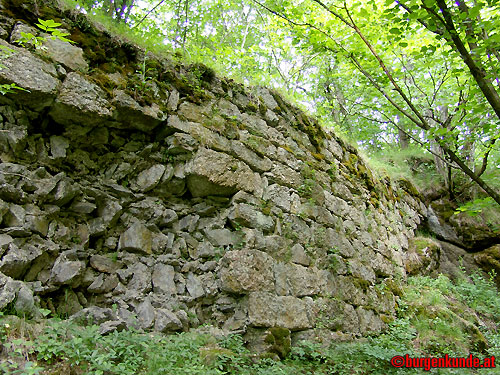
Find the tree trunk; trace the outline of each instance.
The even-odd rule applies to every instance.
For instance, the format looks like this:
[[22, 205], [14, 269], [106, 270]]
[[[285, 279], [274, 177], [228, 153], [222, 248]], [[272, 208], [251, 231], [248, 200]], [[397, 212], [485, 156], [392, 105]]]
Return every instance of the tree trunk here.
[[[321, 0], [312, 0], [354, 31], [360, 38], [374, 57], [395, 91], [408, 107], [406, 108], [393, 99], [388, 93], [362, 65], [353, 52], [349, 52], [348, 58], [368, 80], [398, 111], [423, 130], [429, 132], [432, 128], [422, 111], [413, 103], [411, 99], [399, 85], [385, 63], [369, 41], [354, 21], [345, 1], [342, 8], [346, 11], [347, 18], [341, 15], [336, 11], [337, 7], [329, 7]], [[443, 14], [444, 24], [457, 51], [465, 62], [485, 97], [493, 108], [496, 114], [500, 119], [500, 98], [491, 84], [483, 75], [482, 66], [478, 67], [463, 44], [454, 25], [444, 0], [436, 0]], [[450, 161], [454, 163], [500, 205], [500, 194], [492, 188], [469, 168], [463, 160], [459, 158], [455, 151], [448, 146], [439, 136], [432, 136], [448, 156]], [[297, 22], [284, 15], [272, 10], [258, 1], [252, 0], [272, 13], [286, 20], [296, 27], [311, 27], [321, 32], [336, 43], [339, 43], [329, 36], [327, 32], [310, 23]], [[412, 12], [409, 7], [404, 7], [408, 12]], [[439, 15], [437, 23], [441, 22]], [[424, 27], [429, 27], [424, 21]], [[430, 16], [434, 16], [431, 11]], [[347, 50], [341, 46], [347, 53]]]
[[[434, 163], [437, 173], [443, 178], [444, 184], [446, 189], [450, 192], [452, 187], [451, 174], [451, 169], [445, 161], [446, 156], [444, 151], [440, 144], [434, 139], [430, 139], [431, 149], [433, 153]], [[426, 118], [429, 125], [433, 127], [437, 127], [441, 126], [432, 118], [433, 111], [430, 109], [424, 110], [424, 115]], [[447, 106], [439, 109], [439, 119], [442, 123], [446, 122], [448, 115]]]
[[409, 138], [406, 132], [405, 133], [402, 129], [398, 128], [398, 140], [400, 149], [402, 149], [403, 150], [408, 148], [409, 146]]

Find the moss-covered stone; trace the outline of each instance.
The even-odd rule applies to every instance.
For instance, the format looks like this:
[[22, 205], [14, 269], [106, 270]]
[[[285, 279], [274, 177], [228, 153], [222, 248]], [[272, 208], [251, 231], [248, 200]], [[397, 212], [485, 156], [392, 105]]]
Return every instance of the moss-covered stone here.
[[258, 359], [263, 360], [267, 360], [280, 361], [280, 357], [275, 353], [271, 352], [265, 352], [258, 355]]
[[173, 71], [167, 71], [163, 73], [164, 79], [172, 84], [179, 92], [183, 96], [193, 103], [200, 104], [206, 100], [210, 99], [210, 95], [202, 85], [198, 77], [192, 75], [186, 75], [180, 76], [177, 72]]
[[221, 357], [235, 357], [236, 355], [234, 352], [228, 349], [216, 346], [211, 347], [204, 347], [200, 348], [200, 357], [205, 364], [210, 365], [217, 361]]
[[374, 197], [370, 197], [370, 200], [369, 201], [372, 206], [376, 208], [378, 208], [380, 205], [380, 203], [378, 199]]
[[259, 111], [259, 106], [253, 102], [250, 101], [247, 105], [246, 107], [246, 111], [255, 113], [255, 112]]
[[321, 161], [325, 159], [325, 158], [324, 154], [320, 153], [311, 153], [312, 156], [319, 161]]
[[[131, 263], [139, 263], [148, 268], [164, 250], [175, 259], [177, 277], [194, 272], [206, 288], [207, 298], [195, 297], [201, 288], [189, 278], [184, 289], [182, 281], [173, 300], [189, 301], [189, 306], [200, 315], [197, 321], [217, 310], [216, 323], [232, 329], [258, 329], [260, 343], [265, 342], [265, 358], [286, 358], [290, 351], [290, 330], [272, 325], [279, 325], [301, 330], [314, 327], [314, 305], [317, 299], [328, 294], [340, 294], [342, 310], [331, 314], [328, 330], [343, 330], [348, 326], [338, 321], [351, 317], [357, 322], [360, 310], [368, 320], [378, 314], [386, 314], [384, 322], [391, 321], [390, 308], [380, 308], [384, 295], [372, 291], [377, 279], [386, 276], [386, 269], [375, 270], [370, 258], [378, 248], [372, 244], [380, 232], [381, 243], [388, 243], [396, 228], [412, 227], [417, 220], [401, 220], [395, 207], [391, 230], [384, 228], [391, 218], [387, 211], [394, 199], [389, 180], [377, 184], [370, 170], [353, 147], [339, 141], [342, 150], [334, 144], [335, 164], [327, 164], [322, 148], [328, 135], [315, 120], [287, 102], [277, 93], [258, 98], [245, 93], [245, 87], [229, 79], [215, 79], [215, 72], [202, 64], [166, 63], [136, 47], [118, 44], [108, 35], [74, 29], [72, 33], [84, 50], [91, 66], [90, 79], [116, 100], [108, 100], [113, 116], [99, 127], [109, 127], [104, 141], [88, 142], [90, 135], [78, 140], [73, 127], [68, 129], [72, 143], [64, 160], [65, 172], [78, 182], [83, 209], [90, 206], [95, 212], [75, 218], [88, 238], [77, 244], [99, 252], [118, 249], [142, 253], [144, 258], [131, 257]], [[169, 118], [159, 117], [156, 127], [140, 129], [141, 138], [135, 130], [121, 128], [123, 108], [119, 108], [117, 88], [126, 92], [139, 104], [152, 105], [163, 112], [170, 95]], [[253, 211], [273, 217], [281, 225], [265, 231], [253, 228], [254, 221], [232, 223], [230, 213], [237, 199], [247, 200]], [[121, 281], [117, 295], [136, 286], [157, 289], [147, 269], [128, 267], [119, 274]], [[137, 196], [133, 178], [153, 161], [166, 165], [154, 187]], [[282, 275], [311, 274], [310, 286], [296, 277], [306, 293], [279, 294], [277, 286], [278, 263], [284, 264]], [[152, 244], [123, 246], [124, 227], [137, 221], [151, 232]], [[228, 266], [223, 262], [236, 252], [244, 253], [250, 272], [261, 257], [264, 261], [265, 281], [254, 288], [248, 288], [254, 277], [237, 265], [237, 255]], [[274, 168], [251, 168], [249, 161], [240, 155], [235, 159], [238, 142], [228, 141], [241, 138], [244, 144], [260, 156], [273, 159]], [[123, 207], [124, 213], [116, 227], [100, 225], [101, 216], [106, 215], [108, 195]], [[60, 172], [51, 161], [48, 136], [41, 134], [39, 146], [31, 140], [30, 154], [50, 162], [50, 174]], [[205, 362], [211, 363], [221, 356], [233, 356], [233, 352], [213, 343], [199, 351]], [[241, 120], [239, 115], [224, 115], [215, 103], [222, 103], [221, 97], [227, 99], [231, 109], [236, 105], [244, 118], [251, 111], [250, 119]], [[177, 156], [173, 152], [182, 139], [194, 147]], [[211, 265], [210, 279], [205, 277], [209, 268], [208, 259], [219, 258], [224, 251], [226, 256], [216, 265]], [[65, 233], [58, 212], [53, 233]], [[399, 284], [383, 290], [386, 295], [401, 293]], [[108, 305], [110, 296], [102, 294], [92, 301]], [[396, 264], [387, 264], [388, 275], [402, 268]], [[212, 170], [207, 170], [224, 158], [234, 159]], [[196, 150], [217, 155], [192, 158]], [[41, 189], [27, 184], [26, 196]], [[381, 215], [371, 215], [365, 211], [366, 222], [362, 216], [366, 206]], [[297, 318], [297, 323], [280, 322], [283, 317]], [[138, 304], [149, 293], [140, 289]], [[333, 253], [326, 250], [338, 244], [340, 251]], [[353, 322], [348, 332], [361, 332]], [[87, 286], [82, 284], [81, 294], [88, 297]], [[177, 314], [187, 330], [186, 316]], [[409, 237], [408, 230], [401, 230], [402, 237]], [[152, 147], [151, 138], [162, 146]], [[235, 196], [241, 190], [253, 193]], [[295, 252], [291, 250], [295, 243], [301, 248]], [[66, 214], [66, 207], [60, 207], [61, 216]], [[284, 143], [281, 148], [276, 151], [276, 143]], [[53, 298], [59, 310], [61, 302]], [[391, 254], [387, 252], [383, 255], [391, 260]], [[220, 290], [228, 292], [218, 298]], [[253, 319], [249, 305], [255, 309]], [[303, 165], [300, 176], [296, 170]], [[93, 180], [85, 181], [88, 174]]]
[[118, 85], [110, 79], [108, 75], [102, 72], [98, 71], [89, 77], [91, 81], [98, 85], [101, 88], [110, 96], [114, 95], [113, 94], [113, 90], [118, 87]]
[[474, 255], [474, 259], [477, 264], [485, 271], [489, 273], [494, 272], [495, 276], [495, 281], [500, 287], [500, 245], [496, 245], [489, 248]]
[[369, 281], [359, 277], [354, 277], [353, 275], [352, 280], [353, 284], [357, 289], [364, 290], [370, 286], [370, 282]]
[[207, 83], [211, 83], [216, 76], [216, 74], [215, 70], [201, 63], [194, 63], [190, 68], [199, 79]]
[[316, 149], [320, 153], [323, 143], [324, 139], [327, 139], [331, 137], [326, 133], [324, 131], [317, 121], [317, 120], [309, 118], [306, 114], [300, 112], [300, 115], [296, 117], [296, 122], [292, 123], [292, 126], [296, 129], [305, 133], [308, 137], [311, 143]]
[[290, 352], [291, 348], [291, 334], [289, 329], [280, 327], [274, 327], [269, 329], [269, 332], [265, 338], [265, 343], [270, 344], [270, 349], [269, 347], [268, 353], [274, 354], [278, 355], [280, 359], [286, 358]]
[[267, 148], [271, 146], [272, 145], [270, 141], [262, 137], [252, 135], [242, 142], [258, 155], [261, 157], [265, 157], [267, 156], [265, 150]]
[[384, 314], [380, 314], [380, 317], [382, 321], [386, 324], [390, 324], [390, 323], [394, 322], [395, 318], [392, 316]]
[[420, 198], [422, 197], [420, 192], [417, 189], [413, 183], [409, 180], [405, 178], [399, 178], [397, 181], [401, 188], [413, 197]]
[[403, 287], [402, 283], [393, 279], [386, 279], [385, 281], [385, 285], [388, 290], [392, 293], [397, 296], [402, 296], [403, 294]]

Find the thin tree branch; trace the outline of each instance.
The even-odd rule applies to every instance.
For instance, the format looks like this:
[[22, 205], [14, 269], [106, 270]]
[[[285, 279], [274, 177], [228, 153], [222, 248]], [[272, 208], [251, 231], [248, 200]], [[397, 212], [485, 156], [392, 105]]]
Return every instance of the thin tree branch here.
[[491, 139], [489, 143], [490, 143], [487, 147], [488, 149], [485, 154], [483, 158], [481, 168], [477, 171], [475, 171], [477, 177], [480, 177], [486, 170], [488, 162], [488, 158], [490, 154], [490, 153], [493, 149], [493, 147], [497, 139], [496, 138], [492, 138], [494, 139]]
[[[425, 119], [423, 123], [409, 113], [402, 107], [392, 99], [378, 83], [371, 75], [371, 74], [364, 69], [354, 55], [351, 53], [348, 57], [354, 64], [359, 71], [369, 80], [373, 87], [375, 87], [395, 108], [411, 121], [418, 126], [422, 128], [424, 123], [426, 124]], [[430, 128], [428, 124], [426, 131]]]
[[[415, 13], [411, 10], [411, 8], [406, 5], [401, 1], [396, 1], [400, 8], [402, 8], [409, 14], [411, 14]], [[427, 29], [430, 30], [430, 27], [428, 23], [423, 19], [422, 18], [418, 18], [417, 21]], [[440, 29], [435, 30], [437, 31], [432, 31], [440, 35], [444, 35], [444, 31]]]
[[163, 3], [166, 1], [164, 0], [160, 0], [160, 2], [146, 13], [146, 15], [132, 28], [135, 28], [139, 26], [145, 19]]
[[443, 15], [443, 20], [439, 16], [438, 18], [446, 28], [448, 32], [446, 36], [455, 46], [465, 64], [468, 66], [469, 70], [476, 81], [482, 92], [500, 120], [500, 97], [489, 81], [485, 78], [486, 74], [481, 65], [474, 60], [462, 41], [454, 25], [452, 17], [444, 0], [436, 0], [439, 6]]
[[[431, 130], [430, 126], [424, 117], [408, 98], [395, 81], [392, 75], [381, 58], [361, 31], [354, 22], [344, 1], [344, 8], [347, 13], [350, 22], [329, 8], [319, 0], [313, 0], [348, 26], [354, 29], [356, 33], [362, 40], [376, 59], [393, 86], [414, 114], [416, 118], [406, 111], [391, 98], [380, 86], [366, 70], [365, 71], [352, 53], [348, 55], [350, 59], [374, 86], [393, 106], [418, 126], [425, 130]], [[445, 153], [449, 156], [451, 161], [455, 162], [459, 166], [461, 170], [473, 180], [482, 188], [500, 205], [500, 195], [481, 179], [459, 158], [455, 152], [446, 145], [439, 137], [434, 137], [440, 145]], [[291, 24], [297, 26], [307, 26], [311, 27], [325, 35], [337, 45], [339, 44], [325, 32], [310, 23], [303, 23], [295, 22], [262, 4], [256, 0], [251, 0], [275, 15], [287, 20]], [[498, 115], [500, 119], [500, 101], [499, 99]], [[470, 62], [475, 63], [472, 59], [469, 54]], [[437, 0], [439, 4], [445, 0]], [[458, 37], [458, 35], [455, 30], [455, 36]], [[454, 38], [453, 33], [450, 37]], [[462, 43], [463, 50], [465, 48]], [[344, 47], [340, 46], [344, 51]], [[446, 18], [446, 13], [443, 12]], [[439, 18], [439, 15], [435, 15]]]

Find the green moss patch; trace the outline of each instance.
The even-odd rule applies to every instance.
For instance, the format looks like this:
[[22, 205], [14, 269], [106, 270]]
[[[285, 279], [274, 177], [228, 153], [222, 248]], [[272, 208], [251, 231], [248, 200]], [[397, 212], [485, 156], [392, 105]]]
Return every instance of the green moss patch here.
[[276, 354], [282, 359], [286, 358], [290, 352], [291, 348], [291, 335], [290, 330], [280, 327], [274, 327], [269, 329], [269, 332], [264, 341], [272, 346], [271, 347], [268, 352]]

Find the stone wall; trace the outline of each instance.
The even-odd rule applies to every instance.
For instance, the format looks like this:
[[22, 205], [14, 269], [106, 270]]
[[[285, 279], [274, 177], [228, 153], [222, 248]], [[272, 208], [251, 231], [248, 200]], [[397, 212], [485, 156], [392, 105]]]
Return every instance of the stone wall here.
[[[284, 327], [296, 337], [350, 337], [380, 330], [394, 314], [397, 285], [406, 275], [404, 260], [408, 244], [425, 210], [408, 183], [375, 178], [357, 151], [274, 92], [262, 87], [250, 88], [218, 76], [202, 65], [186, 65], [144, 54], [139, 48], [97, 31], [79, 15], [61, 13], [45, 5], [38, 10], [43, 14], [32, 15], [26, 3], [3, 3], [0, 19], [0, 43], [13, 51], [2, 59], [1, 81], [28, 89], [0, 97], [0, 258], [0, 307], [36, 314], [38, 305], [61, 316], [90, 317], [106, 331], [129, 325], [165, 332], [186, 330], [209, 322], [227, 331], [257, 336], [267, 327]], [[12, 43], [24, 29], [35, 33], [36, 17], [61, 21], [76, 45], [46, 38], [45, 49], [22, 48]]]

